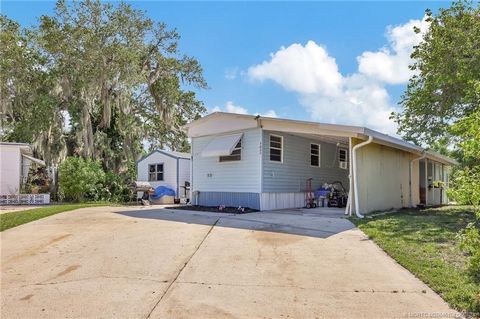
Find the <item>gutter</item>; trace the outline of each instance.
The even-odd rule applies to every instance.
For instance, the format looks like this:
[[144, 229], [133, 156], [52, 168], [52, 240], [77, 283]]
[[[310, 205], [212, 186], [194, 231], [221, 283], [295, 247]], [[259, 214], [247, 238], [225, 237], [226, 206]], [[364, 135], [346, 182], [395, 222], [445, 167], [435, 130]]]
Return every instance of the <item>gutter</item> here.
[[[413, 207], [412, 184], [412, 177], [413, 163], [422, 159], [426, 158], [426, 151], [422, 152], [422, 156], [410, 160], [409, 169], [409, 207]], [[427, 174], [426, 171], [425, 174]]]
[[365, 218], [363, 217], [365, 216], [360, 213], [359, 204], [358, 188], [357, 173], [357, 150], [366, 145], [372, 143], [373, 139], [373, 136], [369, 135], [368, 140], [354, 146], [352, 150], [353, 160], [352, 158], [353, 170], [353, 177], [355, 206], [355, 213], [358, 218]]
[[348, 157], [349, 163], [349, 176], [348, 174], [349, 182], [349, 192], [346, 206], [344, 215], [352, 216], [352, 207], [351, 203], [353, 194], [352, 188], [353, 189], [352, 165], [352, 139], [350, 136], [349, 141], [349, 153]]

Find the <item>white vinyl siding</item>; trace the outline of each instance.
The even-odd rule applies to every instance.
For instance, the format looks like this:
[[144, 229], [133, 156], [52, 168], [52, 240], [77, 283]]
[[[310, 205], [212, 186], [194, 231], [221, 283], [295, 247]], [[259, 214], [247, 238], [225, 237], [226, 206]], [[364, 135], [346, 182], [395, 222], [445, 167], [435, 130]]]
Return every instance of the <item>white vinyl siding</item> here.
[[[183, 189], [180, 189], [180, 186], [184, 186], [184, 182], [190, 180], [190, 160], [186, 158], [179, 158], [177, 163], [177, 158], [160, 152], [154, 152], [145, 158], [137, 163], [137, 181], [148, 181], [153, 187], [162, 186], [170, 188], [181, 195], [183, 195]], [[150, 181], [150, 165], [156, 165], [159, 164], [163, 164], [163, 180], [159, 181]], [[178, 178], [178, 186], [177, 183], [177, 176]], [[176, 167], [178, 162], [178, 168]]]
[[192, 191], [217, 192], [238, 192], [259, 193], [261, 182], [261, 151], [262, 133], [261, 129], [252, 129], [243, 132], [241, 157], [241, 161], [225, 162], [220, 162], [218, 157], [204, 157], [200, 155], [202, 151], [216, 136], [212, 136], [196, 137], [192, 138], [192, 152], [193, 160]]
[[[185, 186], [185, 182], [190, 182], [190, 160], [181, 158], [178, 161], [179, 167], [178, 174], [179, 174], [178, 178], [179, 186], [179, 197], [183, 197], [185, 193], [185, 189], [181, 186]], [[188, 193], [186, 197], [190, 198], [190, 197]]]
[[22, 173], [21, 171], [22, 167], [22, 159], [21, 152], [19, 147], [15, 145], [0, 145], [0, 195], [12, 195], [20, 193], [20, 181]]

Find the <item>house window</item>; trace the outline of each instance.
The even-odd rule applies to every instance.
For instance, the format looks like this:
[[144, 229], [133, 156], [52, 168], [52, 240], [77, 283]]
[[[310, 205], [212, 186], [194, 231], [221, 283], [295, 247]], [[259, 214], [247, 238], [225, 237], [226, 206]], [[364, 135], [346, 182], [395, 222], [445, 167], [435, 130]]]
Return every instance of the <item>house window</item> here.
[[347, 151], [346, 149], [339, 149], [338, 153], [339, 167], [342, 169], [346, 169], [348, 168], [348, 164]]
[[149, 167], [149, 181], [163, 181], [164, 179], [164, 164], [150, 164]]
[[233, 150], [230, 155], [222, 156], [219, 157], [219, 161], [221, 162], [240, 161], [241, 159], [242, 143], [242, 139], [240, 139]]
[[270, 135], [270, 161], [281, 162], [282, 162], [283, 156], [282, 158], [283, 138], [282, 136]]
[[311, 166], [319, 167], [320, 165], [320, 145], [318, 144], [312, 144], [314, 143], [310, 144], [310, 160]]

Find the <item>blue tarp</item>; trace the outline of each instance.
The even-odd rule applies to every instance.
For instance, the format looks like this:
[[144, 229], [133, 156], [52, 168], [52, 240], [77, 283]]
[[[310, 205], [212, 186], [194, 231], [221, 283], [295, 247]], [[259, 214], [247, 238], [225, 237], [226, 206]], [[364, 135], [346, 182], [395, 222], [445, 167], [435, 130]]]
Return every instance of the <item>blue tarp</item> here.
[[330, 189], [326, 189], [322, 187], [318, 189], [314, 192], [316, 198], [321, 197], [327, 197], [330, 192]]
[[175, 192], [174, 190], [164, 186], [159, 186], [155, 188], [154, 193], [150, 195], [150, 198], [154, 199], [158, 199], [164, 196], [175, 196]]

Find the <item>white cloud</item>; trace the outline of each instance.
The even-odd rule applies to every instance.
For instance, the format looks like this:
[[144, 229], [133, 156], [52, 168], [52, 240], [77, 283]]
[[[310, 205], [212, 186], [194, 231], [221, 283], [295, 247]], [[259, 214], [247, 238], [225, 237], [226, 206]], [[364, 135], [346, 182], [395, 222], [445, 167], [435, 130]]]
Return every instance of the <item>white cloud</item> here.
[[358, 72], [351, 75], [342, 75], [339, 71], [335, 59], [329, 55], [325, 48], [310, 40], [305, 46], [298, 44], [293, 44], [272, 54], [269, 61], [265, 61], [248, 69], [248, 75], [250, 79], [260, 81], [271, 80], [281, 85], [284, 89], [298, 93], [300, 103], [311, 115], [314, 120], [329, 123], [349, 124], [369, 127], [391, 135], [396, 135], [396, 124], [388, 118], [391, 112], [396, 110], [396, 106], [391, 103], [385, 84], [403, 83], [409, 79], [411, 72], [408, 67], [413, 46], [421, 42], [421, 35], [414, 33], [413, 27], [418, 26], [424, 31], [428, 26], [425, 21], [412, 20], [403, 25], [387, 28], [387, 38], [389, 42], [389, 47], [377, 52], [364, 52], [357, 58], [358, 64]]
[[394, 109], [389, 102], [389, 97], [388, 93], [384, 87], [375, 83], [369, 83], [364, 76], [356, 74], [349, 77], [344, 78], [344, 85], [340, 94], [332, 96], [318, 95], [304, 95], [300, 97], [300, 102], [306, 109], [314, 120], [325, 123], [330, 123], [347, 124], [361, 126], [366, 126], [388, 134], [395, 135], [395, 125], [389, 118], [390, 114]]
[[[428, 22], [424, 20], [410, 20], [408, 23], [394, 27], [388, 27], [386, 36], [389, 42], [388, 46], [381, 49], [375, 52], [368, 51], [361, 54], [357, 59], [359, 66], [359, 72], [389, 84], [398, 84], [407, 82], [414, 72], [407, 67], [411, 62], [410, 56], [413, 51], [413, 47], [421, 42], [423, 35], [428, 28]], [[415, 26], [420, 28], [421, 32], [417, 34], [413, 30]]]
[[225, 78], [228, 80], [233, 80], [237, 78], [239, 72], [239, 68], [237, 67], [232, 67], [234, 68], [229, 68], [225, 70]]
[[342, 76], [339, 72], [335, 59], [329, 56], [326, 50], [311, 40], [304, 46], [297, 44], [293, 44], [286, 48], [283, 47], [275, 53], [271, 54], [271, 59], [260, 64], [249, 68], [248, 73], [251, 79], [263, 81], [266, 80], [273, 80], [288, 90], [306, 94], [335, 92], [342, 81]]
[[259, 115], [263, 117], [266, 117], [277, 118], [278, 116], [274, 110], [268, 110], [268, 111], [262, 114], [263, 113], [256, 113], [253, 115]]
[[232, 113], [243, 114], [248, 114], [248, 113], [247, 109], [241, 106], [234, 105], [232, 101], [228, 101], [226, 104], [226, 112]]
[[[250, 114], [246, 108], [238, 105], [236, 105], [231, 101], [227, 101], [223, 107], [217, 106], [211, 109], [209, 113], [218, 112], [224, 112], [240, 114]], [[252, 115], [258, 115], [266, 117], [278, 117], [275, 111], [273, 110], [268, 110], [264, 113], [255, 113]]]

